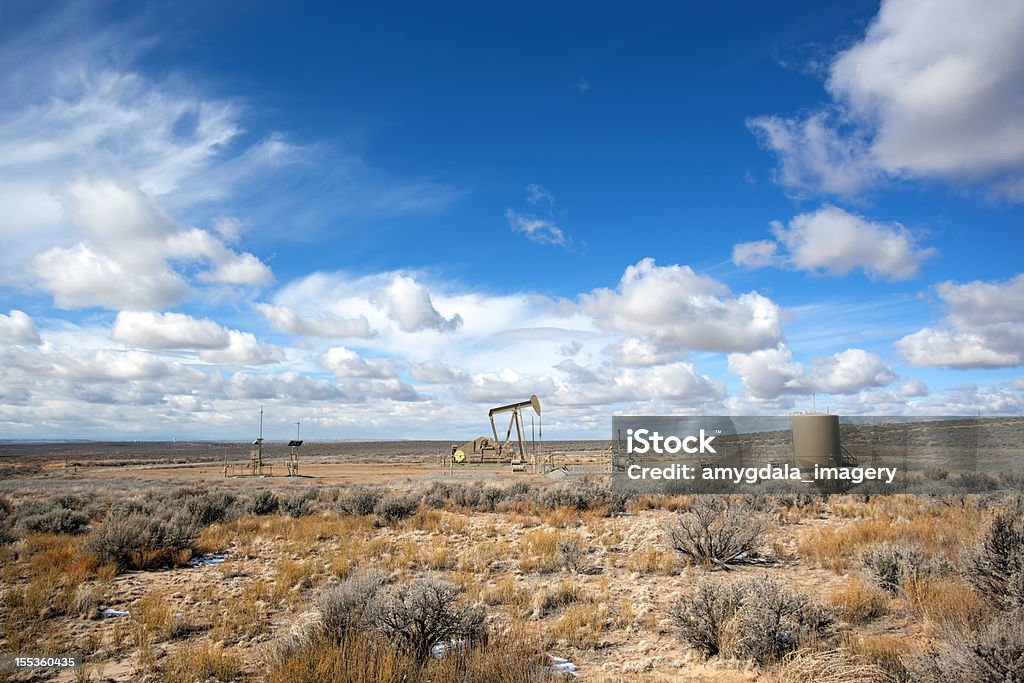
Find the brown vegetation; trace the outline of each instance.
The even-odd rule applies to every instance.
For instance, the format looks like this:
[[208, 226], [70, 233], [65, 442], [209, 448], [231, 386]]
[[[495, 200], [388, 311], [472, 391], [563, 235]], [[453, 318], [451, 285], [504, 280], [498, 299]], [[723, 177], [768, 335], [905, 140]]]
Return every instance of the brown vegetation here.
[[[801, 496], [736, 498], [669, 495], [617, 496], [595, 478], [541, 485], [443, 482], [386, 487], [259, 486], [236, 491], [220, 486], [152, 487], [129, 496], [42, 495], [27, 486], [0, 499], [0, 651], [82, 651], [88, 664], [81, 679], [360, 681], [365, 680], [524, 681], [552, 679], [548, 654], [563, 656], [579, 665], [582, 680], [969, 681], [1019, 679], [1023, 532], [1019, 502], [1002, 494], [938, 497]], [[227, 557], [221, 564], [190, 566], [190, 561], [213, 552]], [[107, 607], [128, 612], [128, 616], [101, 616]]]

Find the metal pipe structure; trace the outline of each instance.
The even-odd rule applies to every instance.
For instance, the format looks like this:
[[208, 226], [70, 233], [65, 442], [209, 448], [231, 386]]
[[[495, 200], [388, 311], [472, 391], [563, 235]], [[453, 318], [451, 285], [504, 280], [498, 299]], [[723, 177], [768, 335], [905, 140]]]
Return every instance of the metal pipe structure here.
[[[499, 444], [498, 449], [499, 456], [503, 454], [510, 440], [513, 426], [515, 425], [518, 442], [519, 459], [512, 464], [521, 464], [525, 459], [525, 451], [524, 447], [525, 435], [520, 414], [522, 409], [528, 406], [533, 408], [537, 416], [541, 415], [540, 401], [536, 395], [532, 395], [529, 400], [497, 407], [490, 410], [488, 414], [495, 442]], [[507, 412], [511, 412], [509, 423], [504, 442], [499, 442], [494, 417]]]

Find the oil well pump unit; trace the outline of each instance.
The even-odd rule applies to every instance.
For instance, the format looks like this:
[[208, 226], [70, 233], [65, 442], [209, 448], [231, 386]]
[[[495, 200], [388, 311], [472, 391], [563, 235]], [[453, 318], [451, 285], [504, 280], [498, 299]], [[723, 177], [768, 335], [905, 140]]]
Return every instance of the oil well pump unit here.
[[[475, 463], [511, 464], [513, 471], [525, 471], [529, 456], [527, 445], [525, 417], [524, 413], [528, 407], [540, 418], [542, 414], [540, 401], [536, 395], [532, 395], [528, 400], [496, 407], [489, 410], [488, 416], [492, 430], [492, 437], [481, 436], [460, 446], [452, 448], [452, 462], [457, 464]], [[510, 416], [504, 440], [500, 440], [495, 418], [506, 414]], [[540, 426], [541, 441], [543, 433], [541, 421]], [[515, 431], [513, 443], [513, 430]]]

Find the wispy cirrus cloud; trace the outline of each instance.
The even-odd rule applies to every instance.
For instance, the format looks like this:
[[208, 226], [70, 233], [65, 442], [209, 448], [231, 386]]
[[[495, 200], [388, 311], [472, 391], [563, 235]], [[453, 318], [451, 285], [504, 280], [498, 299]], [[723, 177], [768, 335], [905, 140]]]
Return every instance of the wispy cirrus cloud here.
[[511, 229], [526, 236], [531, 241], [541, 244], [569, 247], [570, 242], [564, 232], [554, 221], [528, 214], [521, 214], [511, 209], [507, 209], [505, 215], [507, 221]]

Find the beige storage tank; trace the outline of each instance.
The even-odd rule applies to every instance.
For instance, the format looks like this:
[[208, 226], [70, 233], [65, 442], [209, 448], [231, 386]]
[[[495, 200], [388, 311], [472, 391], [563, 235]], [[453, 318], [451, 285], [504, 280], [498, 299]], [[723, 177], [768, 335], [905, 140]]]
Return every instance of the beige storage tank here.
[[791, 416], [792, 447], [796, 466], [801, 469], [812, 469], [815, 465], [826, 466], [838, 466], [842, 459], [839, 419], [838, 415], [812, 413]]

